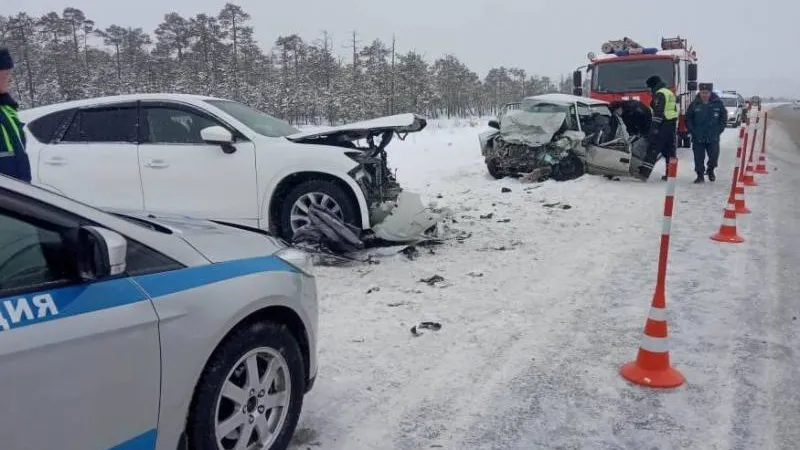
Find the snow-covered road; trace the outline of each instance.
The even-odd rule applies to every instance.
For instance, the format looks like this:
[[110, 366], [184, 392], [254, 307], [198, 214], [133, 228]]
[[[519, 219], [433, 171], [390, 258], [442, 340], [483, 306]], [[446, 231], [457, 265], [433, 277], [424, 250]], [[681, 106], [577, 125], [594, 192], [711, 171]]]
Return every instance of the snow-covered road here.
[[[800, 379], [797, 268], [800, 264], [800, 199], [800, 156], [783, 132], [774, 126], [768, 139], [771, 175], [760, 177], [761, 186], [746, 190], [751, 216], [739, 216], [739, 231], [748, 241], [742, 245], [720, 244], [707, 239], [720, 225], [735, 156], [736, 130], [724, 133], [718, 183], [694, 186], [691, 151], [681, 150], [667, 289], [673, 364], [687, 376], [688, 384], [674, 391], [654, 391], [629, 385], [618, 374], [619, 366], [635, 357], [653, 290], [664, 190], [657, 176], [647, 183], [588, 176], [570, 182], [536, 185], [488, 178], [477, 144], [478, 127], [434, 127], [389, 147], [390, 161], [405, 187], [428, 195], [457, 210], [458, 227], [473, 234], [468, 240], [421, 251], [414, 261], [400, 255], [371, 266], [318, 269], [321, 298], [320, 371], [316, 387], [307, 398], [293, 448], [334, 450], [447, 449], [725, 449], [788, 449], [800, 442], [800, 395], [792, 381]], [[414, 337], [408, 330], [419, 321], [440, 321], [442, 329]], [[440, 274], [445, 282], [432, 287], [418, 280]]]

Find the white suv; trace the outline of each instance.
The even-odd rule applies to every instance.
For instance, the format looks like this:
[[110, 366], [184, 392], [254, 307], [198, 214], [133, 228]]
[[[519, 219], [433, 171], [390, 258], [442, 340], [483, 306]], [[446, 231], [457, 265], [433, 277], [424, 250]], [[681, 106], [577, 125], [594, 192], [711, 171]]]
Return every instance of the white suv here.
[[34, 183], [72, 198], [100, 207], [167, 212], [217, 220], [270, 231], [288, 240], [298, 228], [309, 222], [307, 208], [312, 204], [323, 207], [353, 226], [367, 230], [385, 218], [401, 190], [387, 166], [385, 147], [394, 136], [422, 130], [427, 124], [424, 118], [414, 114], [402, 114], [331, 128], [318, 132], [302, 133], [287, 123], [237, 102], [211, 97], [176, 94], [137, 94], [75, 101], [20, 111], [20, 119], [25, 122]]

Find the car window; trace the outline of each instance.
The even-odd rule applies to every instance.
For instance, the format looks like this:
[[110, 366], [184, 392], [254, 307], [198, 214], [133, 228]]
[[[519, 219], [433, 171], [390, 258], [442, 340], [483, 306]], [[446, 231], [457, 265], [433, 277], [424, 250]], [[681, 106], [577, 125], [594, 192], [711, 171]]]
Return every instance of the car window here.
[[73, 110], [63, 110], [48, 114], [32, 121], [26, 125], [27, 128], [36, 139], [43, 143], [49, 143], [51, 141], [62, 122], [72, 114]]
[[152, 143], [197, 144], [203, 144], [204, 142], [201, 137], [201, 130], [208, 127], [222, 125], [215, 121], [184, 109], [164, 107], [145, 107], [143, 110], [147, 128], [146, 142]]
[[153, 273], [164, 272], [184, 268], [184, 266], [168, 257], [134, 240], [127, 239], [126, 273], [131, 276], [135, 276]]
[[102, 107], [79, 110], [60, 141], [64, 142], [137, 142], [137, 110], [135, 106], [127, 106], [123, 107]]
[[58, 231], [46, 229], [0, 210], [0, 297], [7, 296], [11, 291], [32, 290], [54, 284], [76, 279], [77, 270], [73, 254], [69, 250], [63, 235]]

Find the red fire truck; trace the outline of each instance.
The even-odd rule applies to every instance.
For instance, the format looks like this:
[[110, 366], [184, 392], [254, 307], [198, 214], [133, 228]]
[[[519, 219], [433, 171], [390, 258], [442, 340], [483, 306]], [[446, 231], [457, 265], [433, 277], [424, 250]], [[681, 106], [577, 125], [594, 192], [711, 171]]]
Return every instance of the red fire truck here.
[[[697, 53], [687, 45], [687, 41], [679, 36], [674, 38], [661, 38], [661, 48], [645, 47], [626, 37], [621, 40], [609, 41], [600, 46], [603, 53], [598, 56], [591, 52], [588, 54], [589, 64], [578, 68], [573, 74], [574, 94], [582, 96], [585, 92], [584, 87], [588, 88], [587, 96], [609, 102], [621, 100], [637, 100], [650, 107], [652, 96], [644, 81], [652, 75], [658, 75], [676, 95], [679, 107], [678, 138], [678, 147], [690, 147], [691, 142], [685, 123], [685, 112], [697, 92]], [[583, 81], [583, 68], [587, 71], [587, 87]]]

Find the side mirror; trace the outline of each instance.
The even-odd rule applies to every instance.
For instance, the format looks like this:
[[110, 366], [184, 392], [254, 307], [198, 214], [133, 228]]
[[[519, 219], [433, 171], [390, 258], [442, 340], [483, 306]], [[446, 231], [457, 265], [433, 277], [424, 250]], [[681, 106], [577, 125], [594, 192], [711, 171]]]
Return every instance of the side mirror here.
[[224, 153], [229, 154], [233, 153], [237, 150], [233, 144], [234, 140], [232, 133], [226, 129], [220, 126], [211, 126], [201, 130], [201, 139], [206, 142], [212, 144], [217, 144], [221, 146]]
[[583, 83], [582, 80], [582, 74], [580, 70], [578, 70], [573, 72], [572, 79], [573, 83], [573, 87], [578, 88], [576, 87], [581, 87]]
[[574, 87], [573, 90], [573, 95], [578, 96], [583, 96], [583, 88], [581, 87]]
[[126, 269], [127, 243], [126, 239], [118, 233], [104, 228], [93, 226], [83, 226], [78, 231], [78, 268], [80, 278], [84, 281], [92, 281], [123, 274]]
[[687, 84], [687, 88], [690, 92], [699, 90], [698, 89], [698, 82], [696, 81], [689, 81]]
[[698, 79], [698, 65], [695, 63], [690, 63], [688, 66], [687, 80], [690, 82], [696, 82]]
[[495, 129], [500, 130], [500, 124], [498, 120], [494, 119], [490, 120], [489, 119], [488, 126]]

